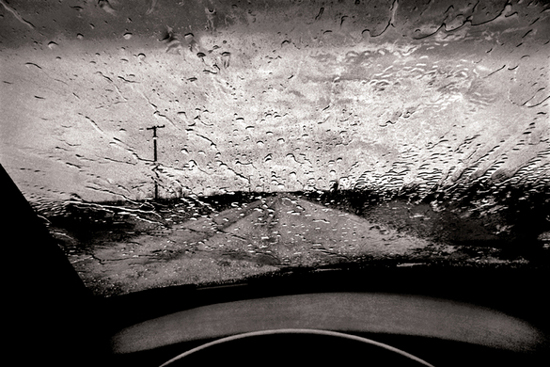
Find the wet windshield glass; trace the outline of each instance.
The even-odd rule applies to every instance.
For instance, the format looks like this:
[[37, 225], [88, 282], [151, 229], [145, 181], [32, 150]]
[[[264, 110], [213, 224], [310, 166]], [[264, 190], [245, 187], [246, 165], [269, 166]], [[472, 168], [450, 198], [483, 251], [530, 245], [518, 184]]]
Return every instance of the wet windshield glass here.
[[232, 281], [299, 268], [318, 269], [385, 262], [398, 266], [440, 263], [463, 266], [536, 266], [549, 260], [550, 233], [550, 123], [549, 119], [550, 7], [546, 1], [354, 1], [78, 0], [46, 1], [0, 0], [0, 90], [1, 140], [0, 161], [47, 226], [89, 288], [99, 295], [113, 295], [178, 284], [202, 284]]

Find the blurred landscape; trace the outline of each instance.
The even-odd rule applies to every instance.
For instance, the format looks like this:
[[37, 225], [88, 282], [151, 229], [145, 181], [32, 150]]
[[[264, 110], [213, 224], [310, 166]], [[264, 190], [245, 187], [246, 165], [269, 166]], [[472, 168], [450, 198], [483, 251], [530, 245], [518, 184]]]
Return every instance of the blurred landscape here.
[[[260, 193], [238, 192], [228, 195], [128, 202], [98, 202], [70, 201], [42, 213], [49, 230], [89, 288], [98, 295], [113, 295], [172, 285], [195, 284], [222, 284], [245, 280], [250, 277], [298, 270], [309, 271], [336, 268], [375, 266], [431, 266], [548, 268], [550, 258], [550, 227], [548, 223], [550, 196], [547, 192], [538, 193], [537, 200], [526, 201], [510, 192], [507, 198], [498, 200], [499, 205], [480, 210], [472, 204], [447, 202], [433, 197], [415, 201], [406, 195], [390, 198], [359, 191], [335, 191], [277, 193]], [[478, 198], [472, 193], [469, 200], [488, 200], [487, 194]]]
[[369, 266], [549, 267], [550, 212], [550, 5], [547, 1], [391, 0], [301, 1], [135, 0], [30, 2], [22, 0], [0, 0], [0, 162], [41, 217], [82, 278], [96, 294], [113, 295], [178, 284], [213, 284], [290, 271]]

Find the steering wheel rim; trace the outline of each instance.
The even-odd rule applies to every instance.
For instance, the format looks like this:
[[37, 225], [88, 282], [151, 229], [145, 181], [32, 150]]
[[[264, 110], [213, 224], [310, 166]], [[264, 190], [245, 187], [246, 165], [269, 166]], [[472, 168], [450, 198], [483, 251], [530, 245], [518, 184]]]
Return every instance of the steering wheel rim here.
[[326, 336], [344, 339], [362, 343], [371, 347], [379, 348], [392, 353], [398, 354], [406, 359], [414, 365], [423, 366], [434, 367], [433, 365], [418, 357], [392, 346], [366, 338], [358, 336], [329, 330], [311, 329], [292, 329], [288, 328], [284, 329], [265, 330], [243, 333], [229, 336], [206, 343], [187, 351], [177, 356], [162, 364], [160, 367], [174, 367], [181, 362], [185, 363], [184, 359], [220, 345], [249, 338], [253, 338], [262, 336], [285, 335], [297, 335], [295, 334]]

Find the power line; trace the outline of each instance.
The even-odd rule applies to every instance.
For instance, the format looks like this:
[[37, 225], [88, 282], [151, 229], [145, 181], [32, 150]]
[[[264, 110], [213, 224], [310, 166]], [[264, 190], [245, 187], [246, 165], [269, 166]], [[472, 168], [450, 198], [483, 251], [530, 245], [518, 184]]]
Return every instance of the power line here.
[[[158, 179], [158, 177], [157, 168], [158, 170], [157, 157], [157, 129], [163, 128], [166, 126], [164, 125], [161, 126], [157, 125], [158, 126], [153, 126], [145, 129], [149, 130], [153, 130], [153, 140], [154, 158], [155, 166], [153, 170], [155, 171], [155, 176], [156, 174]], [[158, 181], [154, 178], [155, 192], [154, 197], [156, 201], [158, 198]]]

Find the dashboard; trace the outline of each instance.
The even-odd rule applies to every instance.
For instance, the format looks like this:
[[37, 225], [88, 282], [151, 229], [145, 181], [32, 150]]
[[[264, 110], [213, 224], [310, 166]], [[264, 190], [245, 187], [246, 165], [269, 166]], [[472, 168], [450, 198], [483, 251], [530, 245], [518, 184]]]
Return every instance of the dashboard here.
[[[119, 326], [110, 339], [111, 354], [117, 364], [148, 365], [177, 365], [215, 358], [219, 361], [235, 359], [236, 364], [268, 357], [289, 365], [308, 360], [320, 362], [352, 360], [351, 356], [362, 356], [371, 363], [389, 363], [386, 346], [400, 351], [393, 357], [413, 356], [419, 360], [408, 360], [402, 363], [444, 366], [475, 365], [544, 365], [548, 360], [548, 322], [545, 312], [548, 303], [539, 291], [544, 273], [528, 273], [510, 270], [484, 272], [480, 270], [450, 269], [396, 269], [380, 267], [367, 269], [336, 269], [319, 272], [299, 272], [275, 279], [258, 279], [250, 283], [208, 288], [177, 287], [171, 290], [146, 292], [113, 299], [110, 309], [119, 309]], [[127, 314], [128, 304], [149, 306], [141, 307], [149, 316], [136, 310], [133, 316]], [[385, 345], [377, 348], [352, 338], [362, 338]], [[325, 332], [344, 335], [321, 335]], [[154, 300], [152, 305], [146, 299]]]

